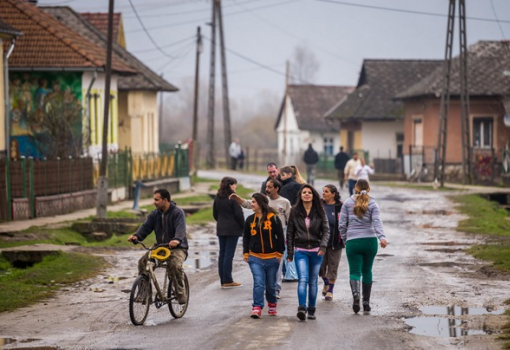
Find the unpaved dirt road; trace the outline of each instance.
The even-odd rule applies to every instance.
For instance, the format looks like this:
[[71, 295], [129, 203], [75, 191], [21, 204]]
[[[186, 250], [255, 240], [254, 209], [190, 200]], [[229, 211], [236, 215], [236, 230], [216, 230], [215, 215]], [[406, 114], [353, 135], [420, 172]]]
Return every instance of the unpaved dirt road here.
[[[347, 260], [343, 255], [333, 302], [318, 299], [317, 321], [300, 322], [296, 316], [297, 296], [295, 283], [284, 283], [277, 317], [264, 316], [259, 320], [250, 319], [252, 282], [251, 274], [238, 249], [234, 269], [234, 279], [243, 283], [242, 288], [221, 290], [214, 265], [200, 270], [188, 269], [191, 292], [190, 306], [183, 319], [173, 320], [167, 308], [151, 309], [145, 326], [136, 327], [130, 324], [128, 312], [128, 293], [135, 276], [136, 262], [142, 251], [135, 248], [131, 250], [95, 252], [109, 259], [115, 267], [103, 272], [96, 278], [60, 292], [55, 299], [10, 313], [0, 314], [0, 335], [10, 342], [3, 349], [39, 347], [46, 346], [50, 349], [167, 349], [177, 347], [181, 349], [394, 349], [499, 349], [501, 345], [492, 334], [505, 319], [503, 315], [483, 314], [486, 309], [502, 313], [504, 301], [509, 298], [509, 276], [488, 273], [485, 264], [464, 253], [464, 249], [484, 238], [456, 232], [455, 227], [461, 218], [444, 193], [382, 187], [374, 184], [372, 194], [380, 205], [389, 245], [386, 249], [380, 249], [375, 263], [371, 315], [354, 315], [351, 310]], [[215, 240], [213, 228], [189, 233], [199, 244], [190, 255], [207, 257], [218, 248], [206, 242]], [[412, 328], [407, 323], [422, 320], [423, 327]], [[449, 306], [454, 306], [455, 316], [445, 316]], [[121, 277], [117, 283], [108, 283], [108, 276]], [[448, 320], [457, 326], [448, 330]], [[470, 314], [460, 316], [460, 308]], [[318, 188], [325, 184], [318, 181]]]

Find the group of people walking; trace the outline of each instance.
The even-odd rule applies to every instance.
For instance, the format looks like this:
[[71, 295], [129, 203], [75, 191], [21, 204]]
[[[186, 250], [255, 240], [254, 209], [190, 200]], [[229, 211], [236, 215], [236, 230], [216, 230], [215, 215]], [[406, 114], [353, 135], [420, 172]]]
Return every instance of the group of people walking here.
[[[344, 247], [349, 264], [349, 277], [353, 300], [352, 308], [355, 313], [359, 313], [361, 304], [365, 312], [370, 311], [370, 299], [372, 284], [372, 267], [378, 248], [378, 240], [383, 249], [387, 244], [377, 203], [368, 194], [370, 190], [368, 180], [361, 178], [353, 183], [353, 193], [345, 202], [341, 202], [338, 188], [330, 183], [322, 189], [322, 198], [312, 184], [305, 182], [296, 166], [285, 166], [279, 169], [275, 163], [268, 163], [267, 168], [269, 177], [262, 184], [260, 191], [252, 195], [251, 200], [244, 199], [235, 193], [237, 182], [235, 178], [223, 177], [213, 207], [213, 215], [217, 222], [217, 231], [220, 247], [218, 271], [222, 288], [238, 288], [242, 285], [232, 279], [232, 262], [239, 237], [243, 236], [243, 260], [249, 264], [253, 279], [253, 297], [251, 318], [260, 318], [266, 301], [269, 315], [277, 315], [277, 301], [280, 296], [282, 280], [297, 280], [298, 307], [296, 316], [301, 320], [315, 320], [319, 276], [323, 281], [322, 297], [329, 301], [333, 300], [339, 264]], [[244, 219], [241, 207], [253, 209], [253, 214]]]

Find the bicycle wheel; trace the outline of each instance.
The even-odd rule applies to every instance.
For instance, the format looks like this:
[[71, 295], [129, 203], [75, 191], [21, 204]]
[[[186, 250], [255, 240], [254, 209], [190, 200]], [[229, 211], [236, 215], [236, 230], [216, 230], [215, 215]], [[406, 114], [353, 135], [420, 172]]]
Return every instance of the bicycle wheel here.
[[130, 295], [129, 307], [129, 311], [131, 322], [136, 326], [143, 325], [147, 317], [150, 305], [151, 297], [151, 284], [148, 276], [140, 275], [135, 280], [132, 287]]
[[189, 285], [187, 277], [184, 272], [184, 282], [186, 293], [186, 300], [184, 304], [180, 304], [177, 299], [175, 291], [175, 284], [174, 280], [170, 278], [167, 295], [168, 299], [168, 304], [169, 310], [171, 314], [174, 318], [181, 318], [185, 313], [187, 309], [189, 301]]

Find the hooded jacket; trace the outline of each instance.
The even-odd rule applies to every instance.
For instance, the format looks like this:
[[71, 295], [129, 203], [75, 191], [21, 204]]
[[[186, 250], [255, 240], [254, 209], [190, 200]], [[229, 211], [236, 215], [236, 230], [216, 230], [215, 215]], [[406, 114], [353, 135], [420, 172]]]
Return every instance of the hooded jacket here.
[[297, 182], [297, 181], [290, 177], [282, 181], [282, 186], [280, 190], [279, 195], [289, 200], [290, 201], [291, 205], [294, 205], [296, 201], [298, 192], [301, 188], [302, 185]]
[[244, 227], [243, 242], [243, 254], [246, 259], [250, 255], [263, 259], [281, 258], [285, 249], [285, 245], [282, 224], [278, 216], [273, 213], [268, 213], [265, 220], [261, 223], [258, 217], [254, 214], [250, 215], [246, 220]]
[[181, 208], [177, 207], [175, 202], [171, 201], [171, 206], [167, 211], [163, 212], [158, 209], [153, 210], [148, 216], [145, 221], [138, 230], [135, 235], [139, 241], [143, 241], [153, 230], [155, 232], [157, 245], [158, 244], [168, 243], [173, 240], [178, 240], [181, 242], [178, 247], [184, 249], [188, 249], [188, 243], [186, 235], [186, 226], [185, 213]]
[[330, 247], [334, 249], [335, 250], [345, 248], [345, 245], [343, 241], [340, 236], [339, 230], [339, 226], [340, 214], [343, 203], [344, 202], [338, 201], [334, 204], [334, 210], [335, 223], [333, 224], [334, 230], [333, 232], [330, 232], [330, 234], [328, 242], [328, 247]]

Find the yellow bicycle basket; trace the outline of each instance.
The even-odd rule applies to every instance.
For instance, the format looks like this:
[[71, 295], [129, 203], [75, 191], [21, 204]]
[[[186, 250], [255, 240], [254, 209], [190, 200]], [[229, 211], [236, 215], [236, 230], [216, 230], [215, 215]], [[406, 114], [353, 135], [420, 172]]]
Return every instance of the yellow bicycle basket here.
[[153, 258], [163, 262], [169, 258], [171, 254], [171, 252], [168, 248], [164, 247], [159, 247], [156, 249], [151, 251], [150, 258]]

